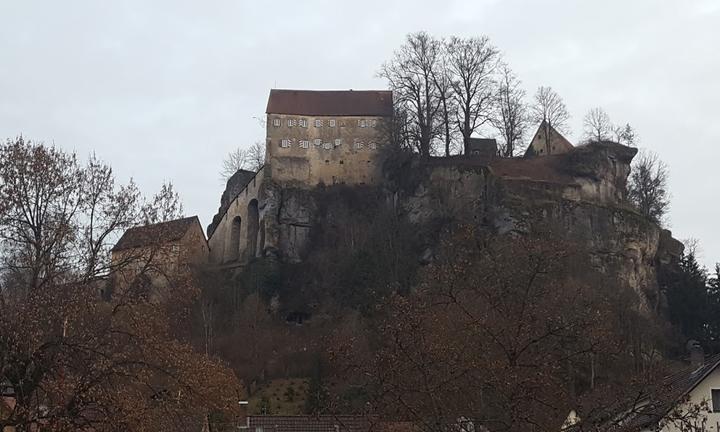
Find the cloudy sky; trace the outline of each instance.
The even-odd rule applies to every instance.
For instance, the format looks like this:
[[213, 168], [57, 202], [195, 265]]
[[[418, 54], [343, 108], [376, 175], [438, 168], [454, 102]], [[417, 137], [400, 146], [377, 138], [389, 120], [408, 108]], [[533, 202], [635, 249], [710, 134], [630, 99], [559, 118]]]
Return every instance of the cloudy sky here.
[[217, 208], [223, 187], [218, 172], [225, 153], [265, 137], [257, 119], [263, 116], [268, 93], [271, 87], [318, 89], [369, 89], [386, 87], [374, 74], [409, 32], [425, 30], [437, 36], [486, 34], [500, 48], [530, 94], [540, 85], [550, 85], [563, 96], [573, 116], [574, 140], [580, 137], [584, 112], [601, 105], [617, 123], [632, 123], [641, 138], [640, 146], [657, 152], [670, 166], [672, 205], [669, 224], [677, 238], [699, 238], [705, 264], [720, 261], [719, 192], [720, 181], [720, 0], [502, 1], [498, 0], [316, 1], [175, 0], [67, 1], [0, 0], [0, 139], [22, 135], [86, 155], [93, 151], [112, 164], [119, 179], [133, 178], [148, 195], [158, 189], [164, 180], [171, 180], [182, 195], [187, 214], [198, 214], [205, 226]]

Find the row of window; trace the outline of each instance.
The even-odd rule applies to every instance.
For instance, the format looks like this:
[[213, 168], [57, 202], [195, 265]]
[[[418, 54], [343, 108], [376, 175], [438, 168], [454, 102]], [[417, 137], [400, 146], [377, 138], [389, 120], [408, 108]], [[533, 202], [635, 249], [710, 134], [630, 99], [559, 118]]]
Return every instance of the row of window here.
[[[321, 147], [326, 150], [330, 150], [334, 148], [342, 145], [342, 139], [335, 139], [334, 142], [324, 142], [320, 139], [314, 139], [312, 142], [308, 140], [282, 139], [280, 142], [280, 147], [285, 148], [290, 148], [297, 144], [300, 148], [309, 149], [311, 144], [317, 147]], [[353, 147], [356, 149], [361, 149], [365, 148], [365, 143], [359, 139], [353, 139]], [[375, 142], [368, 142], [367, 147], [374, 150], [378, 147]]]
[[[338, 122], [334, 119], [328, 119], [327, 121], [323, 119], [314, 119], [314, 126], [317, 128], [328, 127], [335, 128]], [[287, 127], [300, 127], [307, 128], [309, 123], [307, 119], [303, 118], [295, 119], [286, 119]], [[377, 119], [357, 119], [357, 126], [363, 128], [369, 127], [374, 128], [377, 126]], [[282, 124], [282, 120], [278, 118], [274, 118], [272, 123], [274, 127], [280, 127]], [[344, 127], [344, 122], [339, 125]]]

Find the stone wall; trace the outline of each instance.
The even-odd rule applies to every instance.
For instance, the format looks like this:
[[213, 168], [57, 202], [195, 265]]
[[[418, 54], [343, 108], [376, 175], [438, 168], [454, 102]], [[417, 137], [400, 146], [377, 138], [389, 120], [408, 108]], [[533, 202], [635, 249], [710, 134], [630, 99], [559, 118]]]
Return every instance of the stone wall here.
[[293, 115], [268, 114], [267, 121], [266, 162], [269, 169], [267, 176], [279, 183], [291, 184], [300, 187], [311, 187], [321, 183], [328, 185], [341, 183], [352, 184], [371, 184], [381, 181], [381, 164], [379, 149], [385, 144], [382, 132], [385, 128], [385, 119], [381, 117], [316, 117]]
[[247, 184], [244, 189], [231, 200], [224, 213], [216, 215], [217, 223], [208, 241], [210, 249], [210, 262], [214, 264], [223, 264], [243, 262], [252, 257], [261, 255], [265, 244], [264, 230], [266, 209], [263, 192], [264, 188], [265, 170], [263, 167]]

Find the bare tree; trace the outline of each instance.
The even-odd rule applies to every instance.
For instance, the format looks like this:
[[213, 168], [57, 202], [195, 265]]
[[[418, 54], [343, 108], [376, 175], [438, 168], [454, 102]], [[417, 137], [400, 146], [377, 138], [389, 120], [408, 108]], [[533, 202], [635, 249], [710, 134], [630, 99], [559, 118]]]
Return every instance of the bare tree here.
[[499, 84], [496, 97], [494, 114], [492, 120], [494, 126], [498, 131], [503, 139], [499, 151], [502, 157], [511, 157], [517, 154], [523, 150], [520, 146], [528, 125], [528, 117], [527, 106], [524, 100], [525, 96], [525, 90], [520, 87], [521, 82], [507, 64], [502, 64], [500, 71]]
[[44, 144], [18, 138], [0, 145], [0, 231], [2, 272], [17, 281], [22, 280], [31, 291], [50, 283], [60, 283], [57, 279], [68, 274], [82, 275], [85, 281], [106, 276], [110, 269], [110, 248], [125, 229], [140, 223], [151, 223], [178, 218], [182, 213], [182, 205], [171, 183], [166, 183], [152, 200], [143, 204], [143, 199], [133, 181], [123, 185], [117, 185], [111, 168], [92, 154], [85, 166], [79, 164], [75, 155]]
[[441, 103], [433, 77], [440, 59], [441, 43], [425, 32], [419, 32], [408, 35], [405, 43], [395, 52], [392, 60], [382, 65], [378, 75], [388, 80], [389, 86], [394, 92], [395, 101], [407, 115], [408, 123], [408, 134], [412, 144], [423, 157], [430, 157], [432, 142], [439, 134], [438, 126]]
[[662, 224], [670, 205], [667, 187], [669, 172], [667, 166], [658, 158], [657, 154], [647, 151], [642, 151], [633, 163], [628, 188], [628, 196], [632, 203], [639, 209], [642, 214], [658, 224]]
[[611, 139], [613, 132], [613, 126], [607, 113], [601, 107], [597, 107], [589, 110], [585, 116], [583, 121], [584, 127], [584, 135], [587, 140], [599, 142]]
[[637, 138], [634, 128], [632, 128], [630, 124], [626, 122], [625, 126], [613, 126], [613, 134], [616, 142], [628, 146], [636, 146]]
[[139, 222], [140, 193], [135, 184], [131, 181], [126, 185], [116, 186], [112, 168], [101, 161], [93, 154], [84, 168], [82, 194], [81, 216], [83, 223], [79, 231], [79, 245], [78, 256], [83, 260], [82, 267], [87, 281], [106, 274], [111, 268], [109, 254], [110, 249], [120, 233]]
[[265, 157], [265, 149], [262, 143], [258, 141], [247, 148], [238, 148], [230, 152], [223, 161], [223, 165], [220, 174], [223, 181], [226, 181], [239, 170], [245, 170], [258, 171], [264, 165]]
[[464, 153], [468, 153], [469, 140], [473, 133], [485, 124], [490, 121], [491, 117], [494, 94], [494, 88], [493, 75], [500, 59], [500, 53], [490, 42], [488, 36], [465, 39], [454, 37], [447, 43], [448, 59], [448, 67], [452, 76], [453, 93], [458, 107], [458, 127], [463, 137]]
[[151, 224], [173, 220], [183, 217], [183, 206], [179, 195], [170, 181], [163, 183], [159, 192], [153, 196], [152, 200], [143, 205], [142, 210], [142, 220], [144, 224]]
[[60, 276], [67, 265], [70, 258], [78, 209], [82, 203], [81, 188], [83, 175], [74, 154], [66, 154], [56, 148], [34, 143], [19, 136], [16, 140], [9, 140], [0, 149], [0, 238], [2, 242], [4, 268], [18, 278], [25, 280], [30, 290], [39, 288]]
[[448, 51], [444, 48], [441, 52], [441, 59], [438, 65], [433, 71], [433, 81], [436, 87], [438, 97], [440, 101], [441, 110], [440, 111], [440, 122], [442, 126], [442, 134], [444, 141], [444, 156], [450, 156], [456, 128], [454, 124], [457, 108], [455, 99], [453, 96], [453, 85], [451, 72], [448, 66]]
[[[181, 310], [189, 307], [198, 291], [189, 272], [177, 267], [173, 268], [173, 285], [166, 303], [149, 303], [145, 299], [147, 274], [138, 274], [134, 282], [111, 299], [101, 300], [98, 291], [108, 289], [115, 278], [101, 278], [109, 269], [109, 246], [115, 233], [138, 222], [140, 197], [133, 183], [116, 188], [111, 168], [92, 156], [84, 167], [78, 164], [75, 155], [50, 146], [18, 138], [0, 146], [0, 236], [1, 244], [0, 289], [0, 382], [12, 390], [11, 397], [0, 400], [0, 430], [147, 430], [177, 430], [178, 423], [199, 420], [210, 411], [219, 413], [237, 405], [237, 395], [240, 385], [227, 367], [196, 352], [173, 337], [174, 331], [184, 318]], [[177, 194], [166, 184], [153, 202], [166, 206], [153, 213], [164, 217], [178, 209]], [[133, 267], [145, 273], [151, 265]], [[148, 256], [160, 256], [153, 249]]]
[[536, 92], [534, 102], [531, 106], [531, 112], [532, 120], [537, 123], [544, 121], [550, 126], [561, 132], [567, 132], [568, 123], [570, 115], [564, 102], [557, 92], [550, 87], [546, 87], [540, 86]]

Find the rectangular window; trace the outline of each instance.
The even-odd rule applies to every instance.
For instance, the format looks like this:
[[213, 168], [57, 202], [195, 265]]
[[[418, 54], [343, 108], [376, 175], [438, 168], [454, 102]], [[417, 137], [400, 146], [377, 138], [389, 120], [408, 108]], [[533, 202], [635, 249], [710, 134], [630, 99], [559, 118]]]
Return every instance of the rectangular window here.
[[321, 146], [322, 144], [322, 140], [318, 138], [319, 139], [314, 139], [314, 145], [317, 146]]
[[339, 139], [335, 139], [334, 142], [335, 147], [339, 147], [342, 143], [342, 140], [338, 138]]
[[369, 148], [375, 150], [377, 147], [376, 143], [374, 142], [370, 142], [369, 144]]
[[361, 149], [364, 147], [364, 143], [358, 139], [355, 139], [354, 141], [354, 145], [355, 149]]
[[310, 148], [309, 141], [305, 140], [301, 140], [299, 143], [300, 147], [306, 149]]
[[363, 128], [367, 127], [367, 123], [365, 119], [359, 119], [358, 122], [358, 126], [362, 128]]
[[282, 139], [281, 142], [281, 147], [283, 148], [287, 148], [291, 147], [291, 140], [289, 139]]
[[307, 119], [300, 119], [299, 122], [300, 127], [304, 127], [306, 128], [308, 126], [307, 121]]
[[319, 119], [316, 119], [315, 122], [315, 127], [319, 128], [322, 127], [323, 127], [323, 120]]
[[334, 119], [329, 119], [328, 122], [328, 126], [331, 127], [335, 127], [336, 125], [336, 120]]
[[372, 128], [376, 128], [377, 126], [377, 121], [376, 119], [372, 119], [370, 122]]
[[293, 127], [293, 119], [287, 119], [287, 127]]
[[332, 144], [328, 142], [323, 144], [323, 148], [326, 150], [330, 150], [334, 147], [333, 146]]
[[720, 389], [711, 389], [712, 405], [712, 411], [715, 412], [720, 412]]
[[274, 120], [273, 118], [273, 126], [276, 127], [280, 127], [281, 125], [281, 120], [279, 118], [275, 118]]

